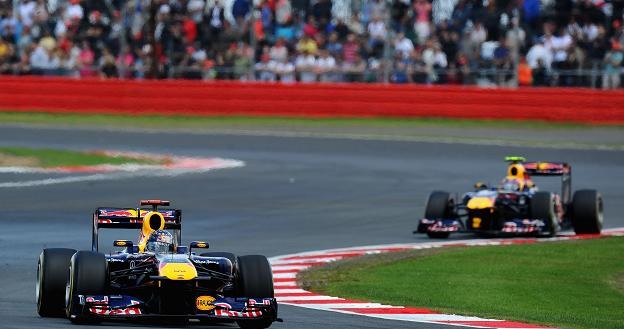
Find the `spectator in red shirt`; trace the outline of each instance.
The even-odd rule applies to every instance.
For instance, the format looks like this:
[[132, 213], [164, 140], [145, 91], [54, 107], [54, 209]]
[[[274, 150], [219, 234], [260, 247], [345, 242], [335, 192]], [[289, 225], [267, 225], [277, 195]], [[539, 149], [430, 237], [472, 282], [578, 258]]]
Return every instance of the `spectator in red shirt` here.
[[354, 34], [350, 34], [347, 36], [347, 40], [343, 46], [343, 58], [344, 62], [349, 63], [353, 63], [356, 61], [358, 54], [359, 56], [360, 47], [355, 35]]

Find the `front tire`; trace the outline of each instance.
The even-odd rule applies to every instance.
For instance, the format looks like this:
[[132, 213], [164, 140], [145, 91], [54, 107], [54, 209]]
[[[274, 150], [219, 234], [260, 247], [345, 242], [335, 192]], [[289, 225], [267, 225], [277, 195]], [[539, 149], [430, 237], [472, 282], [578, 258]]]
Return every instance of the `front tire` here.
[[453, 216], [453, 201], [448, 192], [440, 191], [433, 191], [430, 195], [427, 201], [425, 212], [425, 218], [434, 220], [439, 219], [451, 218], [455, 216]]
[[544, 221], [548, 226], [547, 237], [553, 237], [558, 233], [559, 229], [559, 225], [556, 218], [555, 211], [555, 206], [553, 197], [552, 193], [548, 192], [541, 191], [536, 193], [531, 197], [530, 204], [531, 214], [531, 218], [536, 219], [540, 219]]
[[68, 280], [68, 270], [71, 258], [77, 250], [64, 248], [48, 248], [43, 250], [39, 257], [37, 272], [36, 290], [37, 312], [42, 317], [65, 317], [65, 291]]
[[74, 296], [79, 295], [105, 295], [107, 286], [107, 280], [108, 276], [107, 269], [107, 263], [104, 255], [102, 254], [90, 251], [78, 251], [72, 256], [69, 267], [69, 279], [66, 289], [66, 310], [67, 316], [72, 323], [84, 323], [95, 322], [83, 314], [81, 309], [81, 305], [76, 305]]
[[[259, 255], [238, 256], [238, 279], [237, 284], [241, 297], [256, 298], [274, 298], [273, 280], [271, 267], [266, 257]], [[240, 328], [245, 329], [262, 329], [267, 328], [273, 323], [273, 318], [263, 318], [251, 320], [242, 320], [236, 321]]]
[[579, 190], [574, 193], [572, 201], [572, 224], [576, 234], [600, 234], [603, 226], [603, 203], [602, 196], [595, 190]]
[[[424, 217], [430, 220], [447, 219], [457, 217], [454, 215], [453, 200], [448, 192], [442, 191], [433, 191], [427, 200]], [[417, 230], [418, 233], [427, 233], [429, 238], [442, 239], [449, 238], [450, 232], [432, 232], [428, 231], [429, 225], [419, 223]]]

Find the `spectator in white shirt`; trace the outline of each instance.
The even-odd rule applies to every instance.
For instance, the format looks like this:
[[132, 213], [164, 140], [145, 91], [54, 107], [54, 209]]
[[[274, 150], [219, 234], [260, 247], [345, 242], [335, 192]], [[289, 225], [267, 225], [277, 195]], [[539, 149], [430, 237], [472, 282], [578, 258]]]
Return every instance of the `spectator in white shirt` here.
[[401, 33], [398, 33], [396, 38], [394, 42], [395, 52], [402, 57], [402, 58], [407, 59], [412, 51], [414, 50], [414, 46], [411, 40], [405, 36], [403, 32], [399, 32]]
[[287, 60], [288, 58], [288, 50], [285, 45], [285, 41], [282, 37], [276, 41], [275, 45], [270, 48], [270, 52], [269, 53], [271, 60], [275, 61], [276, 62], [282, 62]]
[[368, 26], [369, 41], [369, 45], [372, 49], [381, 44], [383, 45], [385, 39], [387, 35], [387, 32], [385, 24], [379, 16], [375, 16]]
[[70, 2], [65, 11], [64, 16], [64, 20], [67, 21], [80, 21], [84, 16], [84, 11], [80, 3], [80, 0], [70, 0]]
[[553, 65], [557, 65], [566, 61], [568, 54], [568, 50], [572, 44], [572, 39], [570, 35], [562, 29], [559, 30], [558, 35], [546, 36], [545, 39], [545, 46], [550, 49], [553, 53]]
[[316, 61], [316, 71], [319, 75], [321, 82], [330, 82], [334, 81], [334, 73], [336, 69], [336, 62], [334, 58], [330, 55], [328, 50], [325, 49], [321, 50], [319, 58]]
[[434, 24], [438, 25], [444, 21], [450, 20], [451, 16], [456, 5], [459, 0], [433, 0], [432, 7], [432, 13]]
[[436, 69], [442, 69], [446, 68], [448, 64], [446, 54], [442, 51], [439, 43], [429, 39], [426, 43], [425, 50], [423, 51], [422, 58], [425, 65], [428, 76], [428, 82], [436, 82], [439, 78]]
[[43, 46], [39, 44], [30, 57], [30, 64], [33, 69], [38, 70], [45, 74], [49, 74], [60, 67], [60, 62], [59, 58], [55, 55], [55, 49], [47, 49]]
[[197, 23], [202, 23], [203, 13], [205, 6], [204, 0], [190, 0], [187, 5], [187, 10], [192, 20]]
[[300, 54], [298, 55], [295, 61], [295, 66], [300, 78], [300, 82], [307, 83], [316, 82], [317, 76], [315, 70], [315, 66], [316, 60], [314, 55], [310, 54], [305, 50]]
[[541, 66], [545, 67], [548, 70], [550, 70], [553, 57], [551, 50], [545, 47], [544, 44], [543, 39], [540, 38], [529, 50], [526, 56], [527, 64], [533, 69], [539, 68]]
[[29, 27], [33, 25], [34, 18], [36, 5], [35, 1], [31, 0], [22, 0], [18, 7], [18, 14], [21, 21], [23, 25]]
[[295, 71], [295, 67], [293, 63], [289, 62], [287, 58], [276, 63], [274, 67], [274, 72], [279, 76], [280, 82], [287, 83], [292, 83], [296, 82]]
[[[468, 44], [467, 42], [468, 49], [466, 49], [466, 53], [470, 54], [474, 54], [478, 52], [481, 48], [482, 43], [484, 43], [487, 38], [487, 31], [484, 27], [479, 21], [475, 21], [474, 26], [467, 29], [468, 33]], [[474, 60], [476, 58], [471, 58]]]
[[265, 53], [261, 54], [261, 62], [256, 63], [254, 67], [259, 81], [267, 81], [272, 82], [276, 80], [275, 66], [275, 62], [271, 60], [267, 49], [265, 49]]

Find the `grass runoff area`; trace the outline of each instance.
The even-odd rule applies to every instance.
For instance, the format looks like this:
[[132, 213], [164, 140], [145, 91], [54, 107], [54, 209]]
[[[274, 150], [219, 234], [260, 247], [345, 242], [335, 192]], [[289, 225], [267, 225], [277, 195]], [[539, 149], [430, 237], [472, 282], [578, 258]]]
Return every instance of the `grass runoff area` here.
[[607, 125], [538, 121], [493, 120], [435, 118], [383, 118], [379, 117], [361, 118], [264, 117], [260, 116], [200, 116], [69, 114], [36, 112], [8, 112], [0, 111], [0, 126], [7, 125], [26, 126], [30, 128], [91, 129], [159, 133], [182, 133], [290, 137], [327, 138], [341, 138], [357, 140], [397, 141], [458, 143], [468, 145], [487, 145], [558, 148], [563, 149], [594, 149], [624, 151], [624, 125]]
[[366, 256], [335, 263], [301, 273], [298, 279], [307, 289], [335, 296], [379, 302], [388, 304], [431, 308], [442, 312], [528, 322], [567, 328], [624, 328], [624, 237], [612, 237], [599, 239], [502, 246], [458, 247]]
[[[583, 128], [593, 126], [580, 123], [571, 123], [536, 121], [490, 120], [457, 119], [437, 118], [322, 118], [286, 117], [221, 116], [170, 116], [148, 115], [142, 116], [116, 115], [67, 114], [36, 112], [0, 112], [0, 122], [6, 123], [29, 124], [56, 124], [79, 125], [94, 125], [124, 127], [189, 127], [243, 125], [269, 126], [280, 125], [333, 126], [353, 125], [376, 126], [420, 127], [427, 126], [470, 127], [481, 128], [485, 127], [547, 129], [560, 128]], [[614, 129], [624, 129], [624, 126], [607, 126]]]
[[120, 156], [109, 156], [92, 152], [80, 152], [61, 150], [24, 148], [18, 147], [0, 147], [0, 166], [16, 166], [39, 167], [79, 166], [88, 166], [106, 164], [115, 165], [131, 163], [150, 164], [156, 164], [157, 162], [153, 160], [139, 159]]

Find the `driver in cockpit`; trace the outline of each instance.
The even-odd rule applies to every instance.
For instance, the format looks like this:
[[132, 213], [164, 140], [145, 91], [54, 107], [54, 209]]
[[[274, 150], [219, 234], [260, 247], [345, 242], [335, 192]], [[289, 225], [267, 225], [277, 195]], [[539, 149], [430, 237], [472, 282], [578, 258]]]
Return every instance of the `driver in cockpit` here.
[[513, 163], [508, 166], [507, 176], [502, 180], [501, 184], [500, 189], [510, 191], [533, 191], [537, 190], [537, 188], [526, 171], [524, 167], [521, 163]]
[[147, 239], [145, 247], [145, 252], [162, 253], [174, 252], [174, 242], [173, 235], [167, 231], [163, 230], [156, 230], [151, 233]]
[[[499, 190], [508, 191], [515, 191], [519, 192], [526, 191], [537, 191], [537, 186], [533, 182], [530, 177], [526, 172], [524, 166], [520, 163], [511, 163], [508, 168], [507, 175], [501, 182], [498, 188]], [[474, 186], [476, 192], [487, 190], [490, 189], [488, 185], [482, 182], [477, 182]]]

